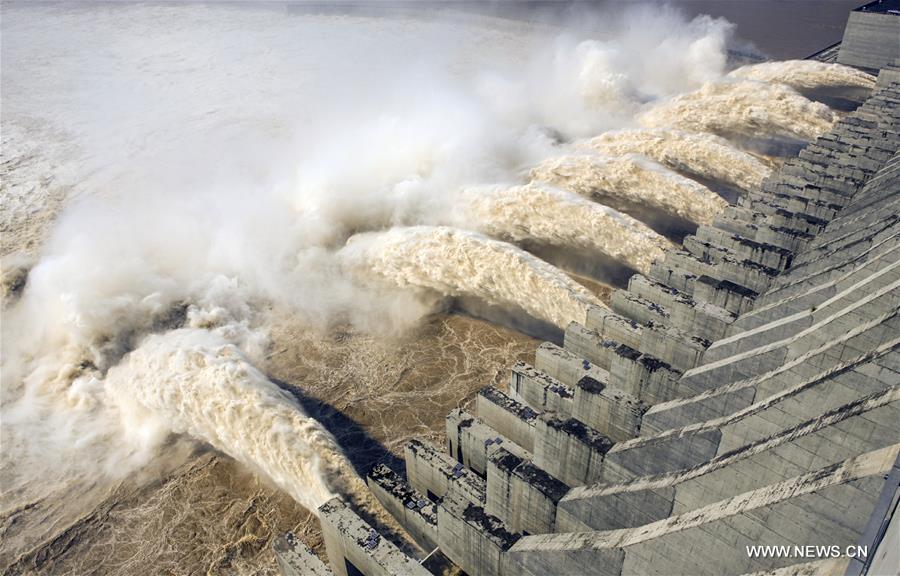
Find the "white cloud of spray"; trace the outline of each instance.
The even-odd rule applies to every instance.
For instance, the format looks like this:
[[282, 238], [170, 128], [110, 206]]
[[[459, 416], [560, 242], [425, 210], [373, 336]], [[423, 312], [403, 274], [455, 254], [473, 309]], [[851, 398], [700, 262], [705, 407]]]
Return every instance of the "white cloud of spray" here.
[[[210, 384], [201, 365], [192, 371], [190, 357], [215, 358], [228, 345], [248, 364], [223, 363], [243, 375], [239, 386], [219, 390], [264, 395], [274, 387], [246, 366], [260, 362], [265, 343], [264, 308], [271, 303], [291, 309], [312, 327], [347, 320], [366, 330], [400, 330], [434, 310], [441, 292], [410, 293], [391, 284], [362, 285], [336, 255], [351, 235], [403, 225], [442, 224], [491, 230], [457, 203], [465, 186], [516, 182], [554, 149], [556, 136], [591, 136], [605, 128], [626, 125], [644, 102], [696, 87], [723, 75], [729, 24], [706, 17], [688, 21], [672, 10], [628, 11], [599, 26], [603, 40], [509, 21], [288, 14], [267, 8], [129, 5], [106, 10], [60, 6], [18, 7], [4, 13], [4, 123], [22, 128], [38, 122], [73, 142], [79, 153], [63, 160], [82, 169], [74, 185], [79, 196], [60, 218], [19, 300], [3, 313], [3, 423], [24, 450], [52, 461], [52, 453], [71, 454], [75, 445], [105, 468], [125, 472], [153, 454], [169, 430], [190, 433], [240, 459], [283, 485], [287, 455], [274, 449], [238, 447], [219, 430], [191, 416], [235, 405], [210, 394], [189, 412], [178, 412], [172, 396]], [[216, 342], [182, 353], [171, 348], [190, 336], [152, 336], [183, 325], [215, 335]], [[305, 436], [309, 421], [296, 428], [287, 420], [268, 413], [228, 419], [227, 426], [243, 426], [247, 418], [272, 418], [279, 435]], [[561, 274], [541, 262], [542, 275], [523, 299], [554, 291]], [[446, 286], [445, 293], [481, 297], [477, 282], [471, 294], [462, 286]], [[130, 431], [126, 446], [113, 440], [122, 421]], [[122, 396], [138, 401], [146, 410], [135, 412]], [[533, 314], [555, 319], [559, 314], [550, 308]], [[543, 229], [545, 237], [567, 237]]]
[[522, 48], [524, 61], [502, 67], [490, 62], [469, 79], [450, 77], [431, 62], [405, 61], [401, 70], [389, 70], [375, 85], [359, 86], [359, 98], [348, 108], [343, 101], [324, 114], [323, 129], [329, 137], [314, 144], [308, 154], [302, 154], [295, 206], [326, 221], [331, 234], [385, 225], [423, 222], [446, 208], [447, 194], [462, 186], [513, 179], [551, 153], [554, 135], [560, 132], [567, 137], [597, 134], [602, 129], [632, 122], [634, 113], [644, 101], [693, 89], [725, 73], [726, 46], [732, 25], [703, 16], [689, 22], [673, 9], [650, 10], [640, 5], [602, 24], [600, 33], [608, 36], [607, 41], [592, 40], [574, 31], [546, 36], [535, 44]]
[[513, 75], [486, 76], [481, 83], [482, 93], [493, 99], [496, 109], [519, 122], [523, 120], [553, 127], [571, 136], [588, 136], [617, 125], [630, 123], [633, 115], [642, 103], [696, 88], [706, 82], [717, 80], [726, 71], [727, 47], [734, 26], [724, 20], [701, 16], [689, 21], [676, 10], [668, 6], [637, 4], [619, 11], [596, 14], [579, 14], [577, 28], [559, 35], [535, 54], [528, 67]]

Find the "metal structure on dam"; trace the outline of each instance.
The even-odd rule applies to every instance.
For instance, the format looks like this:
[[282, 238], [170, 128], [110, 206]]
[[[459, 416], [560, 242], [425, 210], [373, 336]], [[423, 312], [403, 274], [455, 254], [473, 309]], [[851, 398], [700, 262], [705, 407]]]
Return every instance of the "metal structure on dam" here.
[[[612, 296], [611, 309], [592, 308], [584, 324], [572, 323], [565, 332], [564, 346], [545, 343], [536, 350], [534, 365], [513, 365], [507, 389], [485, 388], [477, 397], [474, 413], [456, 409], [446, 417], [447, 446], [411, 441], [405, 449], [405, 477], [381, 465], [368, 475], [369, 488], [426, 555], [436, 550], [469, 575], [538, 576], [549, 574], [888, 574], [900, 567], [900, 521], [897, 512], [900, 477], [900, 119], [900, 3], [886, 0], [853, 11], [842, 44], [818, 55], [879, 74], [877, 86], [869, 98], [750, 193], [743, 195], [710, 226], [704, 225], [644, 275], [638, 274]], [[429, 575], [428, 564], [408, 556], [336, 498], [319, 509], [330, 568], [288, 534], [274, 545], [284, 575]], [[759, 552], [756, 546], [786, 546]]]

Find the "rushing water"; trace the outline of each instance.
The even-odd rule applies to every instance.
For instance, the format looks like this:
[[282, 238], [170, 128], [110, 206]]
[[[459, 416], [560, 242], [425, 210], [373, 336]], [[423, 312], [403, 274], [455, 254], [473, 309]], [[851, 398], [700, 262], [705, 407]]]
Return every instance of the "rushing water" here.
[[[398, 337], [446, 320], [447, 300], [473, 303], [471, 312], [502, 320], [509, 312], [562, 329], [602, 299], [559, 268], [526, 251], [540, 244], [645, 271], [669, 243], [639, 220], [645, 209], [700, 223], [708, 223], [726, 202], [694, 177], [744, 189], [755, 187], [768, 168], [742, 148], [747, 137], [810, 139], [830, 126], [837, 114], [776, 81], [782, 76], [803, 87], [867, 86], [871, 79], [839, 69], [792, 63], [756, 67], [727, 77], [731, 24], [646, 5], [589, 17], [576, 26], [451, 9], [341, 9], [277, 4], [3, 4], [2, 194], [3, 318], [0, 559], [10, 572], [72, 570], [128, 573], [137, 558], [159, 561], [171, 534], [149, 543], [115, 547], [130, 557], [105, 565], [96, 551], [131, 534], [112, 511], [130, 501], [167, 511], [178, 489], [154, 491], [155, 482], [201, 477], [217, 465], [184, 455], [184, 443], [213, 447], [310, 510], [337, 494], [367, 514], [380, 514], [353, 467], [338, 439], [266, 372], [286, 350], [313, 364], [323, 350], [340, 350], [351, 381], [400, 361], [400, 351], [377, 366], [356, 365], [346, 341]], [[454, 389], [469, 394], [481, 377], [466, 361], [436, 369], [425, 380], [467, 381]], [[439, 352], [490, 340], [486, 323], [474, 337], [445, 324], [433, 347]], [[216, 556], [219, 567], [240, 556], [253, 527], [216, 531], [238, 542]], [[431, 423], [389, 424], [381, 415], [366, 424], [409, 434], [432, 430]], [[194, 556], [168, 558], [156, 571], [198, 570]], [[330, 378], [332, 367], [308, 371], [310, 390]], [[684, 153], [685, 146], [706, 150], [697, 160]], [[459, 401], [446, 396], [436, 414]], [[371, 386], [390, 390], [391, 376]], [[246, 555], [259, 561], [265, 546]], [[363, 394], [360, 407], [377, 401]]]

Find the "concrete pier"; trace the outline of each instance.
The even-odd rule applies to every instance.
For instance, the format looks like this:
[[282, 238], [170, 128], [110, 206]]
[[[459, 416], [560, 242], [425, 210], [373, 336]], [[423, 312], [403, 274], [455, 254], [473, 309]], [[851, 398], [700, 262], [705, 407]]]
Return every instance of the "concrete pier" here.
[[336, 498], [319, 507], [319, 516], [326, 548], [333, 572], [340, 576], [354, 576], [361, 573], [370, 576], [427, 576], [431, 574], [417, 562], [405, 554], [347, 507], [346, 503]]
[[333, 576], [333, 572], [304, 544], [290, 532], [276, 539], [273, 545], [276, 561], [283, 576]]
[[[691, 574], [877, 574], [896, 563], [897, 502], [900, 487], [900, 199], [900, 69], [885, 61], [882, 47], [867, 48], [900, 21], [887, 7], [897, 2], [886, 0], [854, 12], [842, 47], [828, 52], [853, 65], [880, 72], [877, 88], [859, 106], [718, 216], [713, 225], [703, 226], [612, 296], [611, 309], [595, 307], [565, 329], [563, 345], [544, 343], [535, 350], [534, 366], [521, 361], [511, 366], [508, 386], [488, 387], [476, 394], [474, 414], [460, 408], [447, 415], [445, 450], [415, 439], [406, 446], [406, 479], [380, 466], [368, 477], [374, 494], [424, 548], [434, 544], [465, 573], [502, 576]], [[381, 574], [384, 562], [371, 560], [332, 532], [329, 553], [335, 574], [346, 574], [346, 558], [364, 574]], [[846, 553], [836, 558], [747, 554], [748, 545], [834, 545]], [[286, 575], [303, 561], [320, 570], [306, 553], [282, 544], [275, 551]], [[847, 556], [860, 545], [865, 553]]]

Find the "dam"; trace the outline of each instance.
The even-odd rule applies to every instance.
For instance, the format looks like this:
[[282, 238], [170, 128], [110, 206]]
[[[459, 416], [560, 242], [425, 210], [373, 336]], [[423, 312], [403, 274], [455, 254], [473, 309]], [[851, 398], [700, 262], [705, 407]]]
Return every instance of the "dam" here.
[[583, 321], [568, 324], [562, 346], [547, 342], [536, 348], [533, 365], [521, 362], [510, 367], [508, 386], [480, 390], [472, 412], [457, 408], [447, 415], [445, 446], [414, 439], [405, 446], [405, 472], [379, 465], [367, 475], [368, 488], [406, 531], [407, 542], [386, 537], [336, 497], [318, 508], [330, 567], [289, 533], [273, 547], [284, 576], [337, 574], [342, 576], [453, 573], [511, 576], [557, 574], [895, 574], [899, 564], [900, 518], [900, 198], [900, 16], [897, 1], [882, 0], [853, 11], [842, 43], [815, 55], [878, 74], [877, 85], [864, 102], [754, 188], [739, 195], [712, 224], [702, 226], [612, 295], [610, 308], [592, 306]]

